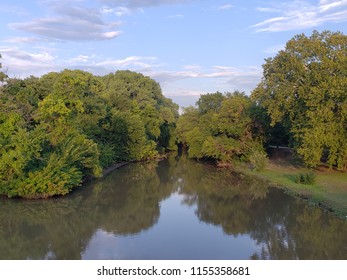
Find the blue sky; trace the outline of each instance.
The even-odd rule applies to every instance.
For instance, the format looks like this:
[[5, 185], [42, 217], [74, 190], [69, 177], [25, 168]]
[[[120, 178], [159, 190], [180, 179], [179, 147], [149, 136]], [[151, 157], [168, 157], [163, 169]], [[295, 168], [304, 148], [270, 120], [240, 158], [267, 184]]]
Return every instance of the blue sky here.
[[261, 79], [264, 59], [275, 55], [295, 34], [302, 33], [309, 35], [315, 29], [319, 31], [325, 30], [340, 31], [347, 35], [347, 0], [254, 1], [228, 0], [64, 0], [2, 0], [0, 4], [0, 51], [3, 70], [12, 77], [23, 78], [30, 75], [39, 76], [51, 71], [60, 71], [66, 68], [85, 70], [97, 75], [103, 75], [118, 70], [127, 69], [143, 73], [159, 82], [165, 95], [182, 106], [194, 105], [200, 94], [219, 91], [223, 92], [238, 90], [250, 93]]

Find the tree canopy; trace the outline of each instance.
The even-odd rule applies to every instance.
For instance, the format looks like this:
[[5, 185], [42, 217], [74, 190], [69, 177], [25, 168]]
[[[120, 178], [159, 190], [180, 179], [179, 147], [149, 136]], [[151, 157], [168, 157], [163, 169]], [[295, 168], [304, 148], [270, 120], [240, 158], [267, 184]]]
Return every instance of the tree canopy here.
[[65, 70], [59, 73], [49, 73], [39, 78], [31, 76], [25, 79], [6, 78], [1, 88], [0, 133], [0, 194], [12, 197], [17, 196], [31, 198], [46, 197], [68, 193], [90, 176], [101, 176], [103, 168], [107, 168], [118, 161], [144, 160], [158, 156], [159, 152], [175, 148], [175, 125], [178, 115], [178, 106], [162, 95], [159, 84], [149, 78], [135, 72], [121, 71], [102, 77], [95, 76], [90, 73], [79, 70]]
[[200, 98], [197, 102], [197, 108], [193, 107], [185, 108], [184, 112], [180, 117], [177, 124], [177, 133], [179, 137], [179, 141], [188, 147], [188, 155], [192, 158], [209, 158], [214, 159], [223, 163], [231, 163], [236, 160], [249, 161], [256, 153], [261, 157], [263, 153], [262, 148], [261, 138], [257, 135], [253, 133], [254, 121], [251, 116], [251, 109], [254, 105], [250, 99], [242, 92], [234, 91], [236, 92], [223, 94], [219, 92], [203, 95]]
[[259, 105], [265, 108], [270, 117], [272, 126], [279, 123], [287, 127], [291, 135], [291, 144], [294, 149], [307, 165], [314, 167], [323, 161], [331, 167], [335, 166], [339, 169], [347, 170], [347, 36], [339, 32], [333, 32], [325, 31], [320, 33], [315, 30], [312, 35], [308, 37], [304, 34], [298, 35], [287, 42], [285, 49], [281, 51], [273, 58], [267, 58], [263, 67], [263, 77], [261, 82], [253, 92], [252, 97]]

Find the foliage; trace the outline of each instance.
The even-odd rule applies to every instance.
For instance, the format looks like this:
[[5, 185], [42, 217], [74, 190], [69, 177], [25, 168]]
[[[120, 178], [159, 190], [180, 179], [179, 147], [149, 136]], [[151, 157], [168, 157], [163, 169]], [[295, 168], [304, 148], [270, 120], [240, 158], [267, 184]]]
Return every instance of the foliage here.
[[198, 107], [200, 113], [203, 114], [207, 113], [208, 112], [218, 112], [221, 108], [224, 97], [222, 93], [218, 92], [214, 93], [210, 93], [202, 95], [200, 97], [196, 104]]
[[93, 176], [101, 176], [102, 169], [120, 161], [144, 160], [156, 157], [159, 150], [174, 149], [176, 121], [178, 117], [178, 106], [162, 95], [159, 85], [154, 81], [140, 74], [128, 71], [121, 71], [102, 77], [97, 77], [87, 72], [76, 70], [65, 70], [59, 73], [49, 73], [39, 78], [13, 79], [7, 78], [5, 83], [1, 85], [0, 136], [0, 194], [11, 197], [42, 198], [69, 193], [74, 187], [81, 185], [86, 178]]
[[291, 134], [290, 143], [306, 164], [313, 167], [324, 161], [331, 167], [335, 166], [339, 169], [347, 170], [347, 129], [346, 125], [347, 119], [347, 37], [341, 33], [325, 31], [321, 33], [314, 31], [310, 38], [302, 34], [296, 36], [286, 44], [285, 50], [281, 51], [273, 58], [266, 59], [263, 69], [263, 78], [261, 82], [251, 95], [253, 99], [266, 109], [271, 119], [271, 126], [279, 123], [288, 128]]
[[252, 150], [249, 157], [249, 160], [252, 165], [253, 169], [257, 171], [261, 171], [265, 169], [267, 165], [268, 161], [268, 159], [267, 155], [264, 151], [263, 149], [256, 148]]
[[288, 146], [291, 134], [290, 136], [288, 123], [277, 123], [273, 126], [271, 126], [271, 120], [265, 108], [258, 105], [255, 102], [250, 109], [250, 115], [253, 121], [253, 128], [252, 133], [262, 140], [265, 146]]
[[308, 173], [299, 173], [295, 178], [295, 182], [301, 184], [309, 185], [313, 185], [315, 183], [316, 177], [315, 173], [311, 172], [306, 172]]
[[[122, 115], [124, 120], [128, 123], [129, 129], [128, 134], [130, 143], [136, 143], [139, 145], [153, 145], [152, 141], [168, 150], [174, 148], [168, 144], [175, 140], [173, 129], [169, 129], [170, 133], [166, 137], [166, 145], [163, 146], [163, 129], [165, 126], [173, 128], [175, 123], [178, 118], [178, 106], [169, 99], [163, 96], [159, 84], [153, 80], [138, 73], [127, 71], [118, 71], [100, 78], [105, 86], [105, 90], [102, 95], [106, 101], [108, 105], [112, 109], [110, 113], [111, 118]], [[130, 157], [134, 159], [143, 159], [148, 157], [147, 148], [145, 146], [144, 149], [136, 148], [130, 153]], [[149, 154], [156, 154], [151, 152]]]
[[236, 160], [249, 160], [252, 150], [260, 145], [260, 140], [253, 132], [254, 122], [251, 117], [250, 110], [253, 105], [250, 99], [244, 93], [236, 92], [223, 95], [219, 92], [212, 94], [202, 95], [197, 104], [199, 108], [189, 107], [185, 109], [177, 124], [177, 132], [180, 142], [188, 147], [188, 155], [192, 158], [211, 158], [226, 163], [230, 163]]

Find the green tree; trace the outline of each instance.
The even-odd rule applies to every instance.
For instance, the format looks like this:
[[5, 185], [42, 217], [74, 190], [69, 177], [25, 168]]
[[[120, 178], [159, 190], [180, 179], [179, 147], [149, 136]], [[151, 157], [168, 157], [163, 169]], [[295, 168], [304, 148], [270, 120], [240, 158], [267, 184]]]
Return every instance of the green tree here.
[[[41, 91], [39, 79], [32, 77], [24, 80], [14, 79], [9, 79], [4, 88], [4, 93], [1, 97], [3, 103], [0, 114], [0, 139], [1, 144], [0, 151], [1, 156], [0, 165], [1, 174], [0, 179], [0, 193], [10, 196], [18, 196], [31, 198], [44, 197], [68, 193], [74, 187], [80, 185], [85, 177], [102, 175], [99, 163], [99, 152], [96, 144], [88, 138], [86, 128], [102, 110], [88, 111], [85, 95], [87, 91], [83, 89], [79, 92], [80, 87], [75, 86], [83, 79], [72, 74], [78, 73], [86, 76], [86, 73], [64, 71], [58, 75], [48, 75], [54, 78], [51, 84], [51, 93]], [[83, 122], [82, 114], [89, 114], [88, 121]], [[59, 88], [59, 82], [65, 79], [63, 88]], [[96, 107], [95, 103], [91, 101], [89, 103]]]
[[187, 136], [187, 134], [191, 131], [198, 125], [199, 121], [199, 113], [196, 107], [191, 106], [189, 107], [183, 108], [183, 112], [177, 122], [177, 129], [178, 141], [184, 145], [188, 143]]
[[264, 153], [262, 149], [261, 142], [253, 133], [254, 127], [254, 123], [251, 117], [251, 108], [253, 104], [249, 98], [243, 93], [237, 91], [223, 95], [219, 92], [212, 94], [202, 95], [197, 103], [198, 108], [189, 107], [185, 109], [177, 124], [177, 132], [179, 136], [179, 140], [188, 147], [188, 156], [194, 158], [209, 158], [226, 163], [231, 163], [236, 160], [249, 160], [253, 152]]
[[25, 123], [18, 114], [13, 113], [9, 116], [8, 114], [1, 114], [0, 121], [0, 152], [1, 156], [0, 165], [0, 193], [12, 197], [40, 198], [49, 196], [65, 194], [69, 192], [75, 187], [81, 184], [83, 180], [86, 176], [101, 176], [101, 170], [99, 164], [99, 152], [96, 144], [74, 129], [57, 122], [53, 125], [42, 122], [33, 129], [29, 130], [24, 125]]
[[339, 32], [333, 32], [325, 31], [320, 33], [315, 30], [309, 38], [303, 34], [296, 36], [286, 43], [285, 50], [281, 51], [273, 58], [267, 58], [263, 67], [263, 77], [261, 82], [253, 92], [251, 97], [259, 104], [266, 109], [271, 119], [271, 126], [280, 123], [289, 128], [291, 135], [291, 144], [296, 152], [300, 155], [305, 163], [310, 166], [317, 166], [322, 160], [332, 167], [336, 166], [340, 169], [347, 170], [347, 55], [347, 36]]
[[35, 198], [66, 194], [79, 185], [88, 177], [101, 175], [102, 169], [120, 161], [145, 160], [156, 157], [159, 150], [175, 149], [175, 124], [178, 117], [178, 106], [162, 95], [159, 84], [150, 78], [134, 72], [122, 71], [102, 77], [97, 77], [87, 72], [79, 70], [65, 70], [59, 73], [51, 72], [39, 78], [31, 76], [25, 79], [6, 79], [5, 83], [1, 84], [0, 106], [0, 193], [9, 197], [18, 196], [29, 198]]
[[[139, 130], [134, 134], [131, 127], [129, 135], [137, 135], [134, 139], [139, 139], [138, 135], [144, 130], [138, 126], [141, 122], [144, 128], [145, 143], [149, 144], [145, 150], [149, 152], [148, 147], [153, 147], [153, 152], [149, 154], [156, 154], [155, 150], [157, 146], [166, 149], [175, 149], [173, 143], [175, 139], [174, 124], [178, 118], [178, 106], [169, 99], [163, 96], [159, 84], [153, 80], [139, 73], [128, 71], [119, 71], [105, 76], [101, 78], [105, 88], [103, 95], [108, 105], [112, 110], [111, 114], [115, 111], [119, 116], [119, 112], [131, 112], [132, 117], [127, 122], [134, 122]], [[137, 154], [136, 158], [147, 158], [147, 155], [143, 157]], [[139, 117], [135, 122], [135, 115]], [[138, 143], [144, 143], [142, 140]], [[162, 133], [166, 133], [165, 137]], [[134, 157], [136, 155], [132, 153]], [[131, 142], [136, 143], [136, 141]]]
[[99, 125], [100, 121], [106, 117], [106, 106], [105, 102], [102, 98], [101, 95], [104, 89], [103, 85], [100, 81], [90, 73], [78, 70], [64, 70], [56, 77], [53, 83], [53, 89], [49, 96], [55, 102], [62, 103], [69, 111], [69, 116], [65, 115], [64, 119], [69, 119], [71, 125], [77, 128], [91, 138], [97, 140], [98, 137], [102, 132]]
[[198, 106], [200, 114], [205, 114], [205, 113], [213, 111], [213, 112], [217, 112], [221, 109], [222, 103], [222, 102], [225, 98], [221, 92], [217, 92], [215, 93], [210, 93], [202, 95], [200, 97], [196, 104]]

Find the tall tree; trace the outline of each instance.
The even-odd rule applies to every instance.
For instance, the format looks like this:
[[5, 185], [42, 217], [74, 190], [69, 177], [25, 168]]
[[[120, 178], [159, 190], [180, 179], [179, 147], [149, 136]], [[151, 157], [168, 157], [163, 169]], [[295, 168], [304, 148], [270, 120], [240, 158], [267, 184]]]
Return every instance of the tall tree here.
[[332, 32], [326, 31], [320, 32], [314, 31], [310, 37], [303, 34], [297, 35], [287, 42], [285, 49], [281, 51], [273, 58], [267, 58], [263, 67], [263, 77], [261, 82], [252, 93], [252, 98], [265, 108], [270, 116], [272, 125], [278, 123], [289, 124], [293, 148], [302, 158], [305, 163], [310, 166], [317, 166], [322, 160], [330, 166], [336, 166], [340, 169], [347, 170], [347, 36], [339, 32]]
[[[109, 74], [101, 78], [105, 86], [104, 97], [107, 102], [108, 106], [112, 108], [111, 114], [115, 114], [118, 120], [120, 112], [131, 112], [132, 117], [125, 121], [130, 124], [133, 123], [139, 130], [134, 134], [131, 130], [128, 135], [136, 138], [129, 140], [133, 143], [142, 143], [143, 139], [146, 139], [147, 147], [153, 147], [160, 146], [165, 149], [174, 149], [174, 125], [178, 117], [178, 106], [162, 94], [159, 84], [154, 80], [139, 73], [128, 71], [117, 71], [117, 72]], [[138, 154], [135, 158], [148, 158], [147, 154]], [[136, 140], [142, 130], [145, 133], [139, 142]], [[147, 148], [141, 151], [151, 152]], [[141, 122], [144, 130], [139, 127]], [[163, 132], [166, 134], [164, 138]]]
[[222, 103], [225, 97], [221, 92], [218, 92], [214, 93], [208, 93], [200, 96], [199, 100], [195, 103], [198, 107], [200, 113], [202, 114], [213, 111], [213, 112], [217, 112], [221, 109]]
[[243, 93], [237, 91], [223, 95], [219, 92], [212, 94], [202, 95], [197, 103], [197, 108], [192, 107], [186, 108], [183, 114], [178, 121], [177, 126], [177, 132], [181, 142], [187, 146], [189, 156], [193, 158], [210, 158], [225, 163], [231, 163], [236, 160], [250, 160], [255, 153], [263, 156], [263, 153], [260, 140], [253, 134], [254, 121], [251, 117], [250, 110], [253, 104], [249, 98]]

